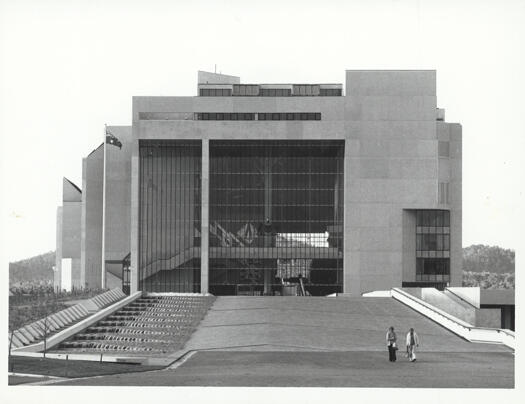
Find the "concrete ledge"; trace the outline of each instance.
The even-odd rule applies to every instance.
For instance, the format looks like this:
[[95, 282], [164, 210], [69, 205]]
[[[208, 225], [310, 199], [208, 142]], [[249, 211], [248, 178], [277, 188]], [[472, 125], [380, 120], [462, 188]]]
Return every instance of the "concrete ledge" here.
[[[89, 317], [65, 329], [50, 337], [46, 342], [46, 348], [51, 349], [77, 333], [82, 331], [111, 314], [117, 311], [123, 307], [136, 300], [142, 296], [142, 292], [139, 291], [121, 300], [110, 306], [100, 310]], [[43, 340], [37, 343], [12, 350], [13, 355], [23, 352], [32, 352], [36, 353], [41, 352], [44, 348]]]
[[78, 305], [82, 307], [87, 313], [90, 313], [98, 311], [98, 306], [94, 303], [92, 299], [91, 299], [80, 302]]
[[385, 290], [387, 291], [376, 291], [366, 292], [361, 295], [364, 297], [389, 297], [389, 299], [392, 295], [390, 290]]
[[136, 357], [117, 356], [109, 354], [107, 355], [103, 354], [85, 353], [86, 354], [78, 353], [63, 354], [61, 353], [46, 353], [45, 355], [41, 352], [16, 352], [12, 351], [12, 356], [19, 356], [39, 358], [44, 358], [63, 360], [77, 360], [84, 361], [103, 362], [126, 363], [148, 365], [148, 360], [152, 358], [136, 356]]

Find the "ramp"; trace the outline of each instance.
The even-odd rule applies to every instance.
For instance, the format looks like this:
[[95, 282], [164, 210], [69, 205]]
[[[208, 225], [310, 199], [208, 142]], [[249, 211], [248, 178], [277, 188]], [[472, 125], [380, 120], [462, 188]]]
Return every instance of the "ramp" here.
[[505, 346], [486, 344], [473, 344], [458, 336], [394, 299], [385, 297], [237, 297], [218, 297], [199, 327], [185, 346], [186, 350], [199, 350], [280, 351], [386, 351], [385, 333], [390, 325], [395, 327], [401, 346], [410, 326], [415, 329], [421, 340], [420, 351], [445, 352], [468, 352], [509, 351]]

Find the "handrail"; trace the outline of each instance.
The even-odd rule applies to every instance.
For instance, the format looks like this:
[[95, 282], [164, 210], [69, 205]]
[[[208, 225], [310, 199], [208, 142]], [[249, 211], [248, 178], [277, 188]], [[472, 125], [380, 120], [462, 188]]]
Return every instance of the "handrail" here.
[[392, 288], [392, 297], [424, 315], [461, 337], [466, 339], [471, 342], [503, 344], [515, 350], [515, 336], [513, 332], [508, 330], [483, 327], [474, 327], [467, 323], [449, 314], [398, 288]]

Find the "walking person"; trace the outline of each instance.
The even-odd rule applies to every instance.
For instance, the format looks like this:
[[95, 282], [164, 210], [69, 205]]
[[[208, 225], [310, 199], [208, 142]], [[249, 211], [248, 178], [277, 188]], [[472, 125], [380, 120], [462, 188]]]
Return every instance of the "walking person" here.
[[398, 349], [397, 344], [397, 336], [394, 330], [394, 327], [390, 326], [388, 330], [386, 336], [386, 341], [388, 349], [389, 355], [389, 361], [394, 362], [396, 361], [396, 350]]
[[419, 338], [417, 334], [412, 327], [409, 331], [407, 334], [406, 339], [407, 355], [408, 359], [412, 362], [416, 362], [416, 347], [419, 347]]

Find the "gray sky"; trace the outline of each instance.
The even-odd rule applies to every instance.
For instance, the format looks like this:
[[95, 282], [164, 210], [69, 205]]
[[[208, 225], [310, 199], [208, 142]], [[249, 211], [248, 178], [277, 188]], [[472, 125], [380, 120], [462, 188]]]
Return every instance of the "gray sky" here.
[[411, 0], [370, 1], [265, 1], [249, 3], [245, 1], [111, 1], [0, 1], [0, 178], [1, 182], [0, 225], [2, 264], [54, 249], [56, 206], [61, 204], [61, 177], [65, 176], [81, 187], [81, 159], [103, 141], [104, 124], [127, 125], [131, 124], [131, 96], [136, 95], [196, 95], [197, 69], [213, 71], [215, 63], [222, 73], [240, 75], [243, 82], [344, 82], [344, 69], [437, 69], [438, 106], [446, 109], [446, 120], [463, 124], [463, 246], [478, 243], [517, 248], [520, 235], [516, 214], [523, 205], [524, 95], [525, 1], [465, 1], [459, 2]]

